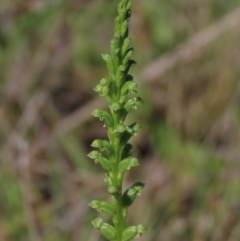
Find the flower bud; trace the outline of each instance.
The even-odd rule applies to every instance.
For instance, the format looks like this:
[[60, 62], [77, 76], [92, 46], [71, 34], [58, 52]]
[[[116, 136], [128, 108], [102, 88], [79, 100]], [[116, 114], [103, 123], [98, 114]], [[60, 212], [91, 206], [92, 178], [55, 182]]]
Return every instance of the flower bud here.
[[114, 51], [113, 55], [115, 55], [117, 57], [120, 51], [119, 47], [118, 49], [117, 47]]
[[126, 65], [130, 60], [132, 56], [134, 51], [132, 47], [131, 49], [129, 49], [127, 53], [124, 57], [122, 63], [124, 65]]
[[104, 96], [107, 102], [110, 103], [111, 103], [112, 99], [110, 95], [109, 94], [110, 90], [109, 88], [110, 82], [109, 80], [107, 84], [107, 79], [105, 78], [101, 80], [99, 85], [95, 86], [95, 88], [93, 90], [99, 93], [100, 96]]
[[115, 239], [116, 235], [116, 232], [114, 227], [109, 224], [105, 222], [100, 218], [97, 218], [92, 221], [93, 226], [98, 229], [103, 236], [107, 239], [111, 241], [111, 240]]
[[133, 135], [137, 135], [135, 134], [143, 127], [138, 123], [134, 123], [130, 125], [127, 129], [128, 132]]
[[126, 7], [123, 7], [119, 9], [119, 15], [121, 19], [125, 19], [126, 13], [127, 13], [127, 9], [124, 8]]
[[109, 93], [109, 88], [105, 86], [103, 86], [99, 92], [99, 95], [102, 96], [107, 96]]
[[103, 168], [106, 171], [110, 171], [111, 169], [110, 163], [108, 159], [103, 156], [102, 154], [97, 151], [93, 151], [89, 153], [88, 156], [89, 158], [90, 156], [90, 158], [95, 160], [95, 163], [99, 163]]
[[147, 228], [146, 227], [142, 225], [137, 225], [139, 226], [131, 226], [127, 228], [124, 230], [122, 235], [123, 241], [129, 241], [140, 236], [145, 232], [147, 231]]
[[100, 157], [98, 156], [101, 155], [98, 151], [91, 151], [87, 156], [92, 159], [96, 160]]
[[128, 100], [124, 106], [124, 109], [128, 112], [132, 109], [137, 109], [137, 106], [143, 103], [142, 99], [139, 97], [135, 97], [133, 98]]
[[97, 139], [96, 141], [95, 139], [91, 145], [93, 147], [98, 148], [101, 150], [99, 151], [103, 151], [105, 152], [109, 155], [112, 155], [114, 151], [112, 146], [109, 142], [105, 140], [101, 140]]
[[118, 111], [121, 107], [120, 103], [116, 102], [112, 102], [114, 103], [111, 103], [110, 107], [112, 111]]
[[132, 4], [132, 0], [128, 0], [128, 2], [126, 8], [127, 9], [131, 10], [130, 9]]
[[[124, 37], [128, 30], [128, 21], [126, 20], [122, 23], [121, 28], [120, 32], [121, 30], [121, 36]], [[123, 13], [126, 14], [126, 11]]]
[[136, 83], [132, 81], [126, 81], [128, 82], [124, 83], [123, 87], [121, 89], [121, 95], [123, 96], [127, 94], [128, 93], [134, 94], [137, 93], [137, 87], [138, 87]]
[[114, 76], [115, 75], [114, 64], [111, 56], [107, 54], [102, 54], [103, 61], [104, 60], [107, 64], [107, 66], [110, 76]]
[[[117, 31], [114, 36], [114, 40], [113, 38], [114, 42], [114, 49], [119, 49], [121, 44], [121, 38], [119, 33], [117, 32], [119, 31]], [[119, 28], [120, 30], [120, 26], [119, 24]]]
[[117, 184], [120, 185], [122, 184], [123, 176], [124, 173], [122, 172], [118, 172], [117, 177]]
[[115, 49], [114, 39], [112, 39], [110, 43], [111, 56], [112, 54], [112, 57]]
[[111, 82], [111, 79], [109, 78], [102, 78], [100, 81], [100, 85], [103, 86], [109, 86]]
[[122, 11], [123, 7], [124, 6], [122, 0], [118, 5], [118, 12], [120, 16], [120, 12]]
[[124, 192], [123, 197], [123, 205], [124, 207], [128, 207], [132, 204], [136, 197], [137, 195], [138, 197], [141, 193], [141, 189], [142, 190], [145, 184], [140, 182], [137, 182], [134, 184]]
[[114, 70], [116, 65], [117, 66], [119, 65], [119, 61], [120, 57], [119, 59], [120, 48], [119, 48], [115, 46], [115, 41], [113, 40], [115, 39], [111, 40], [110, 47], [112, 58], [114, 65]]
[[102, 90], [102, 86], [99, 84], [96, 86], [95, 87], [93, 90], [96, 92], [100, 92]]
[[114, 194], [118, 192], [119, 190], [117, 186], [115, 185], [109, 185], [108, 187], [108, 191], [110, 194]]
[[107, 184], [112, 185], [112, 181], [109, 175], [109, 173], [105, 173], [104, 178], [104, 182], [109, 183]]
[[108, 54], [102, 54], [102, 57], [105, 62], [111, 61], [111, 56]]
[[120, 65], [118, 68], [119, 73], [120, 72], [124, 72], [126, 70], [127, 66], [125, 65]]
[[93, 116], [98, 118], [102, 121], [104, 121], [104, 122], [107, 126], [108, 127], [112, 127], [113, 123], [113, 121], [112, 117], [110, 113], [104, 110], [99, 109], [95, 109], [92, 113]]
[[118, 68], [117, 74], [116, 78], [119, 80], [122, 80], [125, 74], [125, 69], [126, 71], [127, 66], [120, 65]]
[[111, 170], [111, 166], [109, 160], [101, 155], [98, 160], [99, 160], [99, 163], [105, 171], [110, 171]]
[[130, 46], [132, 41], [130, 37], [128, 37], [124, 39], [124, 41], [121, 53], [122, 56], [126, 56], [125, 55], [128, 50]]
[[139, 164], [138, 160], [136, 159], [138, 158], [133, 157], [130, 157], [126, 158], [119, 163], [118, 168], [119, 172], [123, 173], [130, 169], [132, 167], [138, 166]]
[[116, 209], [114, 205], [105, 201], [103, 201], [93, 200], [93, 201], [89, 203], [89, 207], [90, 206], [95, 209], [99, 212], [103, 212], [109, 215], [109, 216], [113, 216], [116, 212]]
[[114, 131], [117, 133], [122, 133], [126, 130], [126, 126], [124, 124], [120, 124], [120, 122], [116, 127], [116, 129]]

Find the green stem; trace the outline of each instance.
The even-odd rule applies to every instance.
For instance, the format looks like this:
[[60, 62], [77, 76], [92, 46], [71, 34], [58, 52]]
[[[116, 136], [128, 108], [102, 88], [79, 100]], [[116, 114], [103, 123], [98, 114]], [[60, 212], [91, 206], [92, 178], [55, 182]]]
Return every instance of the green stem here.
[[[119, 181], [118, 176], [119, 172], [118, 171], [118, 166], [121, 159], [120, 140], [119, 138], [116, 134], [114, 139], [115, 159], [115, 169], [113, 175], [113, 179], [115, 184], [117, 184], [118, 189], [118, 193], [113, 194], [114, 203], [116, 208], [116, 214], [113, 220], [113, 223], [115, 227], [116, 231], [116, 241], [122, 241], [122, 234], [124, 230], [126, 227], [126, 221], [123, 213], [122, 198], [122, 177]], [[112, 112], [113, 117], [114, 121], [114, 128], [116, 127], [119, 122], [119, 115], [116, 113]], [[118, 89], [118, 93], [120, 92]]]
[[122, 214], [122, 198], [121, 193], [114, 195], [114, 202], [117, 210], [116, 217], [116, 221], [115, 219], [114, 224], [116, 231], [116, 241], [122, 241], [122, 233], [125, 227], [124, 226], [124, 218]]

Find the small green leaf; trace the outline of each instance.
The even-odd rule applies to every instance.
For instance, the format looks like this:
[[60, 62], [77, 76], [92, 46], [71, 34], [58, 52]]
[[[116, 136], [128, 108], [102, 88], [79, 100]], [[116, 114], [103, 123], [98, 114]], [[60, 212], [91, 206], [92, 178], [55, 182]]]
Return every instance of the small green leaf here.
[[141, 191], [143, 188], [145, 184], [141, 182], [137, 182], [134, 184], [124, 192], [122, 202], [123, 200], [123, 206], [125, 207], [129, 207], [133, 202], [137, 196], [140, 196], [141, 192]]
[[131, 59], [131, 60], [128, 61], [128, 69], [135, 66], [137, 63], [136, 61]]
[[126, 80], [127, 81], [132, 81], [134, 79], [132, 75], [128, 74], [127, 73]]
[[124, 146], [122, 153], [121, 159], [124, 159], [132, 155], [131, 151], [132, 149], [132, 145], [130, 143], [126, 143]]

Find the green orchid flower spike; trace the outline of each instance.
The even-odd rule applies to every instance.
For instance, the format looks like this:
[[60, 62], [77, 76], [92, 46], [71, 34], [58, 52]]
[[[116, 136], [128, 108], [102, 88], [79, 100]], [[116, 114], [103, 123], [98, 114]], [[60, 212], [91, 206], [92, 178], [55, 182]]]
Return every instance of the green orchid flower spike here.
[[142, 128], [138, 123], [134, 123], [128, 126], [124, 124], [125, 119], [130, 111], [137, 109], [138, 105], [143, 103], [142, 99], [135, 95], [137, 92], [137, 84], [133, 81], [133, 77], [128, 74], [130, 68], [137, 63], [132, 59], [133, 49], [131, 46], [131, 39], [128, 35], [128, 30], [129, 20], [131, 16], [131, 12], [130, 8], [133, 0], [122, 0], [118, 6], [118, 15], [115, 21], [114, 37], [110, 45], [111, 54], [102, 54], [102, 58], [106, 63], [109, 75], [101, 80], [99, 84], [94, 89], [100, 96], [104, 97], [107, 102], [109, 107], [108, 111], [99, 109], [95, 109], [92, 113], [93, 116], [98, 118], [103, 121], [108, 135], [108, 140], [95, 140], [91, 145], [99, 150], [90, 152], [88, 156], [101, 166], [105, 172], [105, 180], [108, 185], [108, 192], [113, 196], [113, 203], [96, 200], [92, 201], [89, 205], [93, 208], [108, 215], [112, 221], [111, 225], [100, 218], [98, 218], [92, 221], [93, 226], [98, 229], [105, 238], [110, 241], [129, 241], [140, 236], [146, 231], [146, 227], [142, 225], [132, 226], [127, 227], [126, 222], [127, 214], [127, 210], [137, 196], [139, 196], [144, 184], [140, 182], [136, 182], [124, 192], [122, 190], [122, 185], [124, 174], [132, 168], [139, 165], [137, 158], [131, 156], [132, 145], [128, 143], [129, 139], [137, 133]]

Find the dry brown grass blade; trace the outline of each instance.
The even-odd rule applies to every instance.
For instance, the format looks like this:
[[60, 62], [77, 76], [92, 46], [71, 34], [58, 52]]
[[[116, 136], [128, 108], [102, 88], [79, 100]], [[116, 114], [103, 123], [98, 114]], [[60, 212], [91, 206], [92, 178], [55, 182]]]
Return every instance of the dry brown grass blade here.
[[59, 136], [60, 135], [64, 134], [75, 128], [79, 125], [83, 123], [88, 120], [91, 116], [91, 112], [93, 109], [100, 108], [106, 108], [106, 102], [100, 98], [95, 98], [87, 103], [82, 107], [78, 109], [72, 114], [59, 121], [59, 123], [55, 125], [54, 129], [55, 135]]
[[30, 164], [29, 148], [28, 147], [27, 143], [23, 141], [20, 137], [17, 137], [17, 148], [19, 153], [18, 162], [20, 174], [20, 184], [21, 190], [22, 202], [29, 231], [29, 235], [30, 235], [32, 241], [41, 241], [43, 240], [40, 227], [39, 224], [33, 204], [33, 200], [31, 186]]
[[162, 56], [148, 65], [144, 70], [142, 74], [143, 78], [147, 83], [151, 83], [155, 81], [161, 77], [166, 72], [171, 69], [175, 66], [181, 61], [187, 62], [192, 60], [196, 58], [212, 43], [218, 38], [225, 33], [232, 29], [239, 28], [240, 18], [240, 7], [239, 7], [227, 15], [207, 28], [196, 34], [192, 38], [188, 39], [186, 43], [180, 46], [175, 50], [169, 53], [167, 53]]
[[16, 125], [11, 132], [8, 137], [4, 146], [3, 147], [3, 153], [5, 150], [7, 157], [8, 155], [7, 153], [11, 152], [11, 146], [15, 145], [16, 141], [16, 137], [19, 135], [20, 137], [25, 131], [26, 127], [31, 125], [35, 122], [38, 117], [38, 115], [39, 111], [46, 102], [48, 98], [48, 94], [44, 91], [40, 91], [31, 97], [31, 98], [28, 103], [28, 104], [25, 109], [18, 121]]

